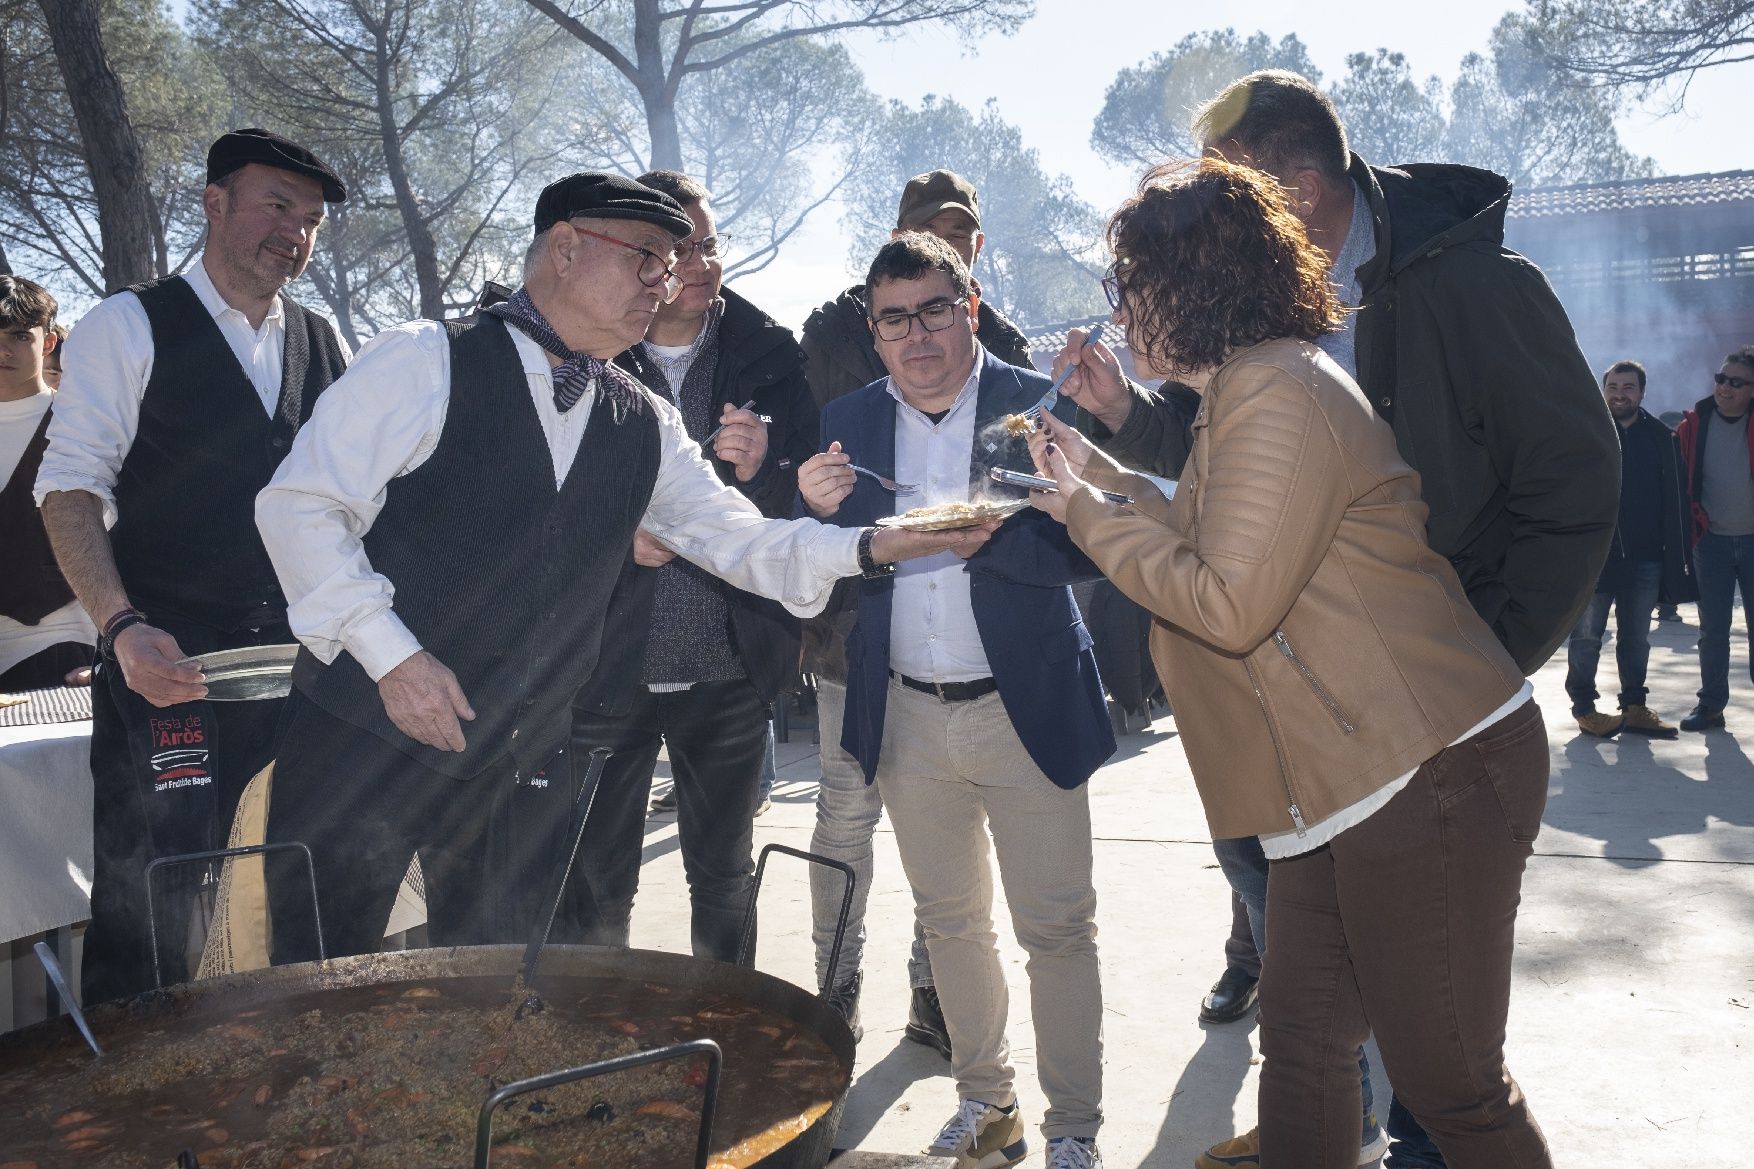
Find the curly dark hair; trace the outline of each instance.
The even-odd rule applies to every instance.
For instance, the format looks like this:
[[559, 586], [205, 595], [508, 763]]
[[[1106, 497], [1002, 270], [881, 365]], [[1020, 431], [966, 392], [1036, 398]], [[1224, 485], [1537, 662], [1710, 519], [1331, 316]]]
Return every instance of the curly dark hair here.
[[1130, 346], [1162, 372], [1184, 374], [1220, 364], [1238, 349], [1285, 336], [1311, 341], [1340, 327], [1345, 313], [1329, 280], [1326, 254], [1309, 240], [1278, 182], [1258, 171], [1209, 157], [1197, 161], [1159, 165], [1142, 178], [1139, 190], [1114, 215], [1107, 230]]

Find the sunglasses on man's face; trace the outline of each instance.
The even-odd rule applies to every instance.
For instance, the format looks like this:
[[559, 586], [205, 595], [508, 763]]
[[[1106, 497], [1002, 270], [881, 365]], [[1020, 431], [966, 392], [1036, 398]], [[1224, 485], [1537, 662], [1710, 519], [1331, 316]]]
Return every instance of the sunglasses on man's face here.
[[1733, 390], [1741, 390], [1754, 385], [1754, 379], [1745, 379], [1736, 377], [1719, 372], [1713, 376], [1716, 385], [1721, 386], [1727, 385]]

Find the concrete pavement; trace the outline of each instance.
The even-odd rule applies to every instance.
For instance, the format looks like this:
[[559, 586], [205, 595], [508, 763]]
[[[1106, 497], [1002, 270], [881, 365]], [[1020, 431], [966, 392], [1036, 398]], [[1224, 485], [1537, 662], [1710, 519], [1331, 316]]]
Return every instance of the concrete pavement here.
[[[1564, 649], [1534, 679], [1554, 751], [1547, 818], [1524, 884], [1507, 1055], [1564, 1169], [1609, 1166], [1754, 1164], [1745, 1126], [1754, 1110], [1754, 750], [1754, 705], [1744, 644], [1732, 654], [1729, 730], [1665, 741], [1592, 739], [1576, 730], [1563, 689]], [[1131, 735], [1091, 783], [1106, 1021], [1104, 1160], [1111, 1169], [1190, 1166], [1199, 1150], [1254, 1123], [1259, 1057], [1252, 1023], [1205, 1027], [1195, 1021], [1199, 1000], [1220, 971], [1230, 905], [1172, 720], [1160, 718], [1148, 733]], [[886, 822], [880, 827], [869, 913], [860, 1058], [841, 1133], [847, 1166], [908, 1166], [956, 1106], [947, 1064], [932, 1051], [903, 1040], [911, 900]], [[808, 889], [802, 863], [776, 855], [761, 896], [761, 968], [811, 986]], [[635, 946], [686, 950], [687, 906], [673, 816], [648, 821], [647, 864], [633, 922]], [[809, 847], [818, 761], [808, 726], [778, 753], [782, 764], [772, 812], [757, 822], [757, 841]], [[1694, 612], [1683, 606], [1686, 625], [1660, 624], [1653, 635], [1650, 705], [1672, 723], [1691, 708], [1697, 682]], [[1010, 1033], [1021, 1101], [1033, 1127], [1041, 1114], [1022, 954], [1000, 923], [1001, 949], [1011, 988]], [[1605, 648], [1599, 682], [1611, 710], [1615, 692], [1611, 644]], [[1030, 1165], [1039, 1165], [1041, 1142], [1032, 1128]], [[1386, 1115], [1387, 1084], [1378, 1078], [1379, 1109]]]

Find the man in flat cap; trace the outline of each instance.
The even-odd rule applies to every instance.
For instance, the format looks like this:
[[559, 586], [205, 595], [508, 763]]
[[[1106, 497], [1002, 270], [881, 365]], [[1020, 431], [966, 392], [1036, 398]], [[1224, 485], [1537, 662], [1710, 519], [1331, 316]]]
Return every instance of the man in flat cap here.
[[[284, 729], [268, 826], [269, 842], [304, 842], [313, 851], [322, 931], [330, 957], [376, 950], [409, 860], [418, 853], [426, 883], [429, 939], [436, 945], [524, 941], [565, 860], [579, 780], [567, 750], [573, 695], [595, 670], [612, 597], [640, 527], [691, 562], [803, 615], [822, 607], [835, 580], [976, 538], [963, 533], [839, 530], [806, 520], [770, 520], [718, 477], [674, 407], [609, 362], [644, 337], [659, 307], [676, 296], [675, 245], [695, 228], [675, 199], [628, 179], [588, 172], [558, 180], [540, 194], [522, 287], [508, 299], [459, 322], [416, 321], [378, 335], [334, 388], [256, 505], [258, 522], [288, 597], [291, 628], [303, 643]], [[274, 961], [315, 957], [315, 925], [298, 866], [270, 863]]]
[[[857, 616], [857, 595], [849, 586], [838, 590], [823, 615], [803, 625], [803, 668], [817, 676], [822, 775], [811, 851], [853, 865], [858, 877], [835, 987], [825, 987], [832, 1004], [856, 1026], [873, 833], [883, 810], [876, 786], [867, 784], [858, 763], [839, 747], [847, 677], [845, 642]], [[811, 389], [820, 407], [888, 376], [869, 321], [869, 291], [859, 283], [813, 311], [801, 337]], [[904, 185], [892, 239], [908, 231], [923, 231], [945, 241], [971, 271], [984, 245], [977, 190], [968, 180], [951, 170], [939, 169], [913, 177]], [[910, 1007], [905, 1036], [951, 1057], [950, 1039], [935, 989], [923, 930], [916, 924], [909, 965]], [[825, 979], [840, 909], [840, 878], [826, 868], [811, 868], [817, 977]], [[985, 300], [979, 300], [976, 336], [982, 348], [1009, 365], [1032, 369], [1027, 340], [1015, 326]]]
[[[103, 636], [93, 691], [94, 865], [82, 980], [86, 1004], [132, 995], [155, 984], [149, 942], [145, 867], [154, 858], [222, 847], [244, 786], [270, 758], [281, 701], [208, 703], [203, 672], [190, 655], [288, 642], [286, 603], [253, 521], [253, 505], [321, 394], [346, 366], [347, 352], [329, 323], [282, 293], [310, 260], [326, 204], [345, 201], [345, 187], [316, 154], [265, 129], [226, 133], [211, 146], [203, 202], [209, 233], [204, 251], [185, 273], [117, 292], [86, 313], [68, 340], [63, 378], [35, 491], [61, 570]], [[165, 870], [155, 881], [165, 982], [187, 977], [183, 953], [193, 895], [204, 874], [186, 866]]]

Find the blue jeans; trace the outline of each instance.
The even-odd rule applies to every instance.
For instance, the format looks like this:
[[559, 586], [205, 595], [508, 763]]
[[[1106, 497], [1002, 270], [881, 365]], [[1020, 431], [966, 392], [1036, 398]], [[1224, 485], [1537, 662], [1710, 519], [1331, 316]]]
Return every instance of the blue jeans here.
[[[1708, 533], [1699, 539], [1693, 551], [1699, 598], [1698, 606], [1701, 630], [1699, 649], [1701, 687], [1697, 694], [1700, 709], [1711, 712], [1723, 711], [1728, 702], [1729, 641], [1735, 589], [1740, 588], [1743, 606], [1745, 639], [1754, 629], [1754, 535], [1726, 536]], [[1754, 664], [1749, 671], [1754, 679]]]
[[1595, 680], [1610, 605], [1615, 609], [1617, 636], [1615, 654], [1620, 687], [1618, 703], [1621, 708], [1646, 704], [1647, 692], [1646, 679], [1650, 649], [1649, 632], [1661, 585], [1662, 564], [1655, 561], [1625, 564], [1620, 585], [1616, 591], [1595, 593], [1567, 641], [1568, 670], [1565, 684], [1574, 716], [1591, 712], [1599, 695]]
[[[775, 728], [771, 720], [767, 727], [765, 754], [759, 789], [759, 800], [766, 800], [770, 797], [777, 778]], [[787, 696], [781, 695], [779, 701], [785, 701]]]
[[[1268, 863], [1258, 837], [1214, 839], [1213, 850], [1227, 881], [1245, 906], [1257, 953], [1263, 960], [1266, 952], [1266, 934], [1265, 930], [1269, 871]], [[1369, 1139], [1375, 1124], [1373, 1092], [1367, 1055], [1361, 1046], [1358, 1052], [1363, 1114], [1363, 1139]], [[1417, 1135], [1427, 1140], [1421, 1130]], [[1436, 1164], [1441, 1169], [1443, 1163], [1439, 1160]]]

